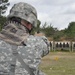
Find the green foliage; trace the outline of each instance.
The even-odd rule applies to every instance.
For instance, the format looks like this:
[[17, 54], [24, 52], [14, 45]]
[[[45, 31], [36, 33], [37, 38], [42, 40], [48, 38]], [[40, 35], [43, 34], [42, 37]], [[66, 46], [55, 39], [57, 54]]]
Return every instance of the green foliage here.
[[3, 26], [6, 21], [6, 17], [5, 17], [1, 15], [5, 13], [8, 6], [9, 6], [9, 2], [8, 1], [10, 0], [0, 0], [0, 32]]
[[54, 40], [59, 41], [62, 36], [63, 38], [63, 34], [65, 37], [64, 32], [64, 30], [62, 30], [58, 31], [60, 30], [56, 31], [53, 37]]
[[46, 21], [42, 28], [39, 29], [44, 33], [46, 34], [44, 35], [48, 36], [46, 37], [53, 36], [55, 32], [55, 28], [53, 28], [51, 24], [49, 25], [47, 25]]
[[7, 8], [9, 4], [9, 1], [8, 3], [9, 0], [0, 0], [0, 16], [5, 13]]
[[53, 40], [59, 40], [60, 38], [60, 32], [58, 31], [56, 31], [54, 37], [53, 35]]
[[71, 39], [75, 40], [74, 36], [75, 38], [75, 22], [71, 22], [71, 24], [70, 22], [68, 28], [64, 30], [65, 33], [67, 37], [67, 39]]
[[6, 21], [6, 17], [0, 16], [0, 32], [3, 26]]
[[74, 40], [75, 42], [75, 22], [73, 22], [69, 23], [69, 24], [68, 28], [67, 28], [63, 30], [58, 30], [58, 29], [53, 27], [51, 24], [49, 26], [45, 21], [45, 23], [42, 28], [39, 29], [47, 36], [45, 37], [53, 37], [53, 40], [58, 40], [56, 41], [61, 40]]

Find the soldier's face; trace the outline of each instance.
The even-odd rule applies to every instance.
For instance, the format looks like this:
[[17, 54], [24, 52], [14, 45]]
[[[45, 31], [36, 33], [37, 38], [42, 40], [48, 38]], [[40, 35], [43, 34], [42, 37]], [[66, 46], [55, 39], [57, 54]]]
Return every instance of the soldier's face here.
[[32, 29], [32, 24], [24, 20], [21, 20], [21, 24], [30, 30]]

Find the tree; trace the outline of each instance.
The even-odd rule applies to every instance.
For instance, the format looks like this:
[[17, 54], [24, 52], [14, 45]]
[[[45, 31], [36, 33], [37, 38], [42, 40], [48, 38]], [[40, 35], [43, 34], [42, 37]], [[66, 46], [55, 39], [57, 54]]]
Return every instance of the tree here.
[[[56, 30], [54, 36], [53, 35], [53, 40], [60, 41], [58, 40], [62, 40], [60, 39], [65, 37], [64, 32], [64, 30]], [[64, 35], [64, 36], [63, 37], [63, 35]]]
[[42, 29], [41, 27], [41, 31], [44, 33], [45, 33], [46, 36], [49, 37], [51, 36], [52, 37], [55, 33], [56, 28], [52, 28], [54, 27], [50, 24], [51, 25], [47, 25], [46, 21], [45, 24], [44, 24]]
[[2, 16], [0, 18], [0, 32], [3, 26], [6, 21], [6, 17]]
[[5, 13], [7, 8], [9, 4], [9, 1], [8, 3], [9, 0], [0, 0], [0, 16]]
[[74, 36], [75, 38], [75, 22], [71, 22], [70, 24], [69, 22], [69, 25], [67, 29], [65, 29], [65, 34], [67, 35], [68, 39], [75, 39]]
[[5, 13], [7, 8], [9, 4], [9, 1], [8, 3], [9, 0], [0, 0], [0, 32], [2, 28], [4, 23], [5, 23], [6, 19], [7, 18], [1, 15]]
[[66, 28], [66, 33], [71, 36], [75, 36], [75, 22], [71, 22], [70, 24], [69, 22], [69, 25], [67, 29]]

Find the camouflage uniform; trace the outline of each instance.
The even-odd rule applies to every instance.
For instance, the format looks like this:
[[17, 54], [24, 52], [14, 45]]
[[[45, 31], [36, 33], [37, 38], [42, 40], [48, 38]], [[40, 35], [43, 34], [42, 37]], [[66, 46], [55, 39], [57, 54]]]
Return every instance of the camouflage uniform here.
[[[0, 43], [0, 75], [44, 75], [44, 73], [42, 73], [39, 69], [39, 65], [41, 61], [41, 58], [49, 53], [49, 43], [47, 39], [48, 38], [31, 35], [28, 35], [30, 34], [26, 32], [26, 28], [23, 26], [17, 23], [13, 22], [10, 22], [6, 24], [2, 30], [0, 34], [0, 40], [1, 38]], [[34, 21], [34, 27], [36, 24], [35, 18], [36, 19], [33, 15], [30, 15], [30, 17], [34, 17], [34, 20], [30, 22], [30, 20], [29, 22], [33, 24]], [[14, 8], [11, 9], [13, 9], [12, 12], [9, 16], [10, 18], [11, 14], [13, 17], [14, 11], [13, 13]], [[25, 4], [26, 6], [26, 3], [18, 3], [17, 6], [18, 4], [20, 5], [18, 6], [23, 5]], [[28, 70], [29, 70], [32, 70], [30, 71], [34, 74], [30, 74]], [[25, 65], [24, 67], [25, 63], [28, 67], [28, 69], [27, 68]], [[22, 16], [24, 15], [19, 15], [19, 17]], [[27, 22], [29, 19], [27, 17]], [[19, 14], [21, 13], [16, 12]], [[31, 10], [30, 8], [29, 12]], [[16, 17], [18, 17], [17, 14]], [[22, 19], [24, 19], [23, 16]], [[29, 4], [28, 6], [30, 6]]]

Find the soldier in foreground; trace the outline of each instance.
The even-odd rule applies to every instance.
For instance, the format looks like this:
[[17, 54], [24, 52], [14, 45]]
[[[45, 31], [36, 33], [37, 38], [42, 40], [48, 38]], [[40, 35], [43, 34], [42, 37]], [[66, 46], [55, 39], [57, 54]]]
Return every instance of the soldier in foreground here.
[[41, 61], [41, 58], [49, 53], [49, 43], [47, 39], [48, 38], [42, 37], [31, 35], [30, 34], [32, 30], [36, 25], [37, 27], [37, 13], [34, 7], [26, 3], [24, 3], [20, 2], [20, 3], [15, 4], [10, 11], [10, 12], [7, 18], [7, 21], [2, 30], [0, 34], [0, 75], [46, 75], [39, 70], [39, 65]]

